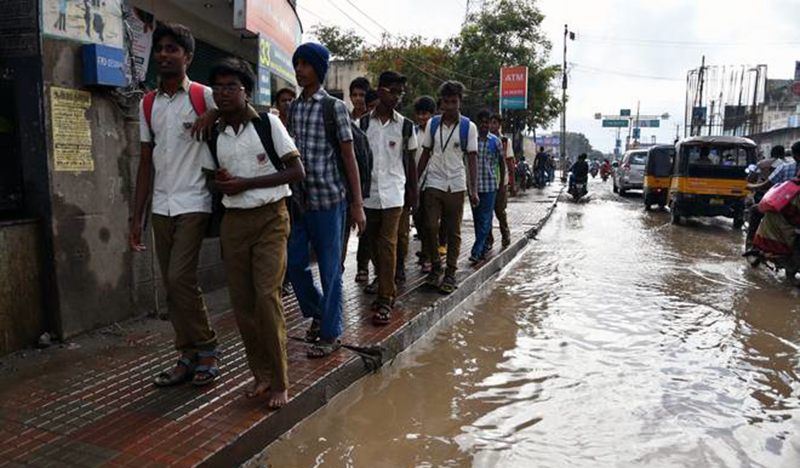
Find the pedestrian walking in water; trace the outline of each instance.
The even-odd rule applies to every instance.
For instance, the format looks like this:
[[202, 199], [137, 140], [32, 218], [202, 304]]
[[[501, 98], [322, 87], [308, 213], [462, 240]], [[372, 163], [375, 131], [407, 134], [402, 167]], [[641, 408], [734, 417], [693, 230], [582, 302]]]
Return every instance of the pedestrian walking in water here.
[[389, 323], [393, 310], [396, 291], [396, 281], [398, 233], [404, 216], [417, 205], [417, 187], [414, 163], [417, 141], [413, 123], [394, 110], [404, 95], [407, 78], [393, 71], [387, 71], [380, 74], [378, 90], [379, 102], [375, 110], [361, 118], [360, 127], [367, 135], [374, 156], [371, 181], [371, 194], [365, 200], [367, 223], [366, 239], [368, 243], [370, 256], [376, 268], [375, 284], [378, 295], [377, 299], [372, 305], [374, 325], [384, 325]]
[[446, 294], [452, 293], [456, 288], [456, 273], [461, 244], [461, 225], [463, 217], [464, 198], [468, 192], [471, 205], [478, 206], [476, 161], [478, 145], [478, 128], [466, 117], [461, 115], [460, 109], [465, 87], [458, 81], [447, 81], [439, 87], [442, 115], [433, 117], [428, 123], [423, 139], [424, 150], [419, 163], [418, 173], [425, 174], [423, 199], [427, 216], [426, 225], [430, 239], [436, 239], [441, 221], [445, 222], [447, 229], [447, 259], [443, 280], [441, 263], [435, 243], [429, 243], [428, 256], [432, 261], [432, 270], [426, 279], [426, 284], [438, 288], [441, 293]]
[[153, 34], [153, 52], [159, 75], [159, 88], [143, 98], [139, 111], [140, 125], [141, 155], [136, 183], [134, 211], [130, 229], [130, 246], [136, 252], [145, 250], [143, 235], [144, 210], [152, 193], [152, 221], [156, 252], [167, 295], [169, 314], [175, 333], [175, 348], [182, 354], [175, 367], [158, 375], [155, 379], [156, 386], [171, 386], [190, 380], [197, 386], [206, 385], [219, 377], [217, 336], [211, 325], [198, 282], [197, 269], [200, 250], [212, 212], [212, 199], [201, 168], [213, 168], [213, 160], [207, 144], [192, 138], [193, 129], [211, 126], [217, 115], [211, 89], [189, 80], [185, 73], [193, 60], [194, 38], [186, 27], [176, 24], [161, 24]]
[[[358, 125], [361, 117], [368, 113], [366, 99], [368, 93], [371, 89], [371, 84], [365, 77], [358, 77], [351, 82], [349, 88], [349, 97], [353, 106], [353, 110], [351, 114], [353, 122]], [[370, 260], [367, 242], [363, 236], [358, 239], [357, 256], [357, 269], [355, 281], [359, 283], [369, 283], [369, 266]], [[350, 235], [354, 225], [349, 208], [348, 207], [342, 254], [342, 268], [344, 269]]]
[[287, 244], [290, 228], [289, 214], [284, 200], [292, 194], [288, 184], [301, 180], [305, 174], [295, 145], [279, 118], [268, 113], [258, 114], [250, 104], [256, 78], [249, 64], [241, 59], [225, 59], [212, 67], [210, 77], [215, 101], [220, 111], [220, 119], [210, 143], [220, 166], [214, 174], [214, 187], [224, 194], [222, 202], [226, 209], [221, 228], [223, 259], [234, 313], [243, 342], [254, 381], [247, 391], [249, 398], [269, 393], [269, 408], [279, 408], [288, 402], [288, 384], [285, 323], [281, 291], [287, 263]]
[[[516, 169], [514, 154], [510, 139], [502, 134], [502, 116], [495, 114], [491, 116], [489, 128], [491, 134], [499, 138], [501, 144], [500, 149], [501, 153], [501, 157], [496, 166], [496, 172], [499, 176], [498, 187], [495, 203], [494, 212], [499, 224], [501, 235], [502, 248], [506, 248], [510, 244], [511, 240], [510, 231], [507, 218], [507, 209], [508, 197], [516, 191], [514, 184], [514, 174]], [[491, 250], [494, 244], [494, 238], [491, 228], [487, 237], [487, 250]]]
[[[477, 191], [479, 199], [477, 206], [473, 205], [473, 221], [475, 233], [475, 239], [469, 259], [471, 263], [476, 264], [483, 260], [488, 252], [487, 238], [491, 231], [493, 214], [498, 185], [498, 175], [496, 171], [497, 166], [502, 160], [500, 151], [501, 145], [500, 140], [489, 132], [490, 118], [490, 112], [483, 110], [478, 113], [478, 148], [476, 161], [477, 183]], [[504, 170], [501, 176], [505, 175]]]
[[[289, 253], [288, 265], [289, 277], [303, 315], [313, 319], [305, 337], [312, 344], [307, 354], [311, 358], [324, 357], [339, 349], [342, 330], [342, 273], [341, 262], [346, 204], [345, 181], [349, 184], [351, 199], [349, 208], [360, 236], [366, 226], [359, 174], [352, 144], [351, 117], [345, 104], [329, 95], [321, 86], [329, 67], [329, 52], [324, 46], [314, 43], [305, 43], [298, 47], [292, 57], [298, 84], [304, 89], [290, 109], [290, 134], [294, 135], [306, 173], [301, 193], [293, 193], [292, 212], [292, 226], [288, 249]], [[312, 246], [317, 255], [322, 291], [315, 285], [310, 266], [310, 250]], [[327, 123], [334, 129], [336, 141], [332, 142], [326, 133], [326, 105], [333, 121]]]

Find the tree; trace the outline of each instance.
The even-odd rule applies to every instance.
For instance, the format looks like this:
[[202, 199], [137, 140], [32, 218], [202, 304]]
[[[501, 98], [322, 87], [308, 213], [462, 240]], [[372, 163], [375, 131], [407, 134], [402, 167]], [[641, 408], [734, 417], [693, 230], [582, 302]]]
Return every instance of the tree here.
[[554, 82], [561, 72], [560, 67], [547, 65], [547, 58], [551, 49], [551, 44], [540, 27], [544, 17], [532, 0], [488, 0], [482, 10], [469, 16], [459, 35], [452, 39], [449, 44], [454, 56], [452, 76], [464, 82], [470, 91], [464, 103], [467, 109], [488, 108], [497, 108], [499, 100], [499, 76], [501, 67], [514, 66], [527, 66], [529, 74], [527, 110], [509, 113], [509, 120], [515, 131], [547, 126], [559, 115], [562, 103], [554, 88]]
[[347, 30], [334, 26], [327, 26], [322, 24], [318, 24], [312, 27], [311, 32], [318, 41], [329, 49], [332, 59], [353, 60], [360, 59], [365, 49], [365, 40], [353, 30]]

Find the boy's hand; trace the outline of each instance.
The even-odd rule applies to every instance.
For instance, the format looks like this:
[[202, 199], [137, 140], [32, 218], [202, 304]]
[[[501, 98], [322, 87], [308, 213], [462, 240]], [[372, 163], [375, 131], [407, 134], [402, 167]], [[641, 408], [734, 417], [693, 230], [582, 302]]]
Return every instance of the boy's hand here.
[[356, 204], [352, 203], [350, 208], [351, 210], [351, 215], [353, 223], [357, 228], [358, 237], [360, 236], [365, 232], [367, 223], [363, 205], [362, 203]]
[[132, 219], [130, 225], [129, 244], [133, 252], [141, 252], [146, 250], [146, 247], [142, 241], [142, 223], [140, 220]]

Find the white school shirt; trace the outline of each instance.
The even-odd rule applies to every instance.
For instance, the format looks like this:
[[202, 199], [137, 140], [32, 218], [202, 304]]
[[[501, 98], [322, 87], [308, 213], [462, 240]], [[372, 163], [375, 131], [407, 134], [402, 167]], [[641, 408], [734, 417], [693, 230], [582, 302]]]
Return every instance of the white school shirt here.
[[[405, 204], [405, 192], [406, 176], [403, 161], [405, 157], [403, 153], [403, 137], [402, 133], [404, 118], [400, 113], [394, 111], [391, 118], [383, 124], [375, 111], [369, 114], [369, 126], [366, 132], [373, 155], [373, 166], [371, 174], [371, 183], [370, 196], [364, 199], [364, 207], [370, 209], [387, 209], [401, 207]], [[415, 131], [412, 131], [408, 141], [408, 150], [415, 151], [418, 145]]]
[[[155, 173], [152, 200], [152, 212], [159, 215], [176, 216], [187, 213], [212, 212], [212, 197], [206, 186], [206, 181], [201, 167], [214, 168], [213, 159], [206, 142], [194, 140], [191, 135], [191, 127], [198, 117], [193, 108], [189, 95], [190, 82], [187, 77], [172, 98], [159, 89], [156, 93], [151, 113], [152, 136], [144, 116], [143, 99], [139, 106], [140, 130], [140, 141], [144, 143], [155, 143], [152, 156]], [[204, 96], [207, 109], [216, 109], [211, 88], [204, 87]]]
[[[224, 130], [219, 133], [217, 144], [217, 152], [220, 165], [235, 177], [253, 178], [277, 173], [276, 169], [269, 157], [251, 120], [239, 128], [239, 134], [235, 133], [232, 127], [223, 123]], [[278, 201], [291, 195], [291, 191], [287, 183], [276, 187], [262, 188], [248, 190], [235, 195], [224, 195], [222, 202], [226, 208], [245, 209], [257, 208]], [[270, 114], [269, 118], [273, 145], [278, 156], [285, 161], [294, 157], [299, 157], [298, 151], [288, 132], [278, 117]], [[251, 118], [259, 118], [257, 113], [251, 108]]]
[[[447, 126], [441, 119], [435, 135], [431, 135], [431, 127], [432, 119], [427, 123], [423, 139], [423, 146], [432, 150], [427, 164], [424, 188], [432, 188], [447, 192], [461, 192], [467, 190], [467, 176], [464, 161], [464, 152], [461, 147], [460, 136], [460, 116], [453, 126]], [[477, 152], [478, 146], [478, 133], [477, 126], [470, 121], [467, 142], [467, 152]], [[446, 148], [442, 148], [442, 143], [446, 143]], [[452, 137], [447, 141], [452, 131]]]

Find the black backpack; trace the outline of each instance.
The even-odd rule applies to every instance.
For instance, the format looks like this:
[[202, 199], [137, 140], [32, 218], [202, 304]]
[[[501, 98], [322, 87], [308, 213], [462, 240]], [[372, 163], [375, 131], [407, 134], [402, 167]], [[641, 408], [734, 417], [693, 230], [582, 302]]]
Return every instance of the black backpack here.
[[[255, 119], [251, 121], [255, 128], [271, 162], [278, 172], [285, 170], [285, 164], [280, 158], [275, 149], [271, 131], [271, 124], [268, 113], [259, 113], [260, 119]], [[212, 194], [212, 216], [206, 231], [206, 237], [219, 237], [222, 218], [226, 209], [222, 203], [223, 193], [214, 191]], [[209, 149], [216, 169], [220, 167], [217, 151], [217, 143], [219, 135], [216, 125], [212, 129], [211, 137], [208, 142]], [[295, 198], [293, 195], [291, 204], [289, 207], [290, 211], [294, 208]], [[292, 183], [290, 186], [294, 192], [295, 187]]]
[[[373, 156], [366, 133], [357, 125], [351, 121], [351, 130], [353, 137], [352, 145], [356, 161], [359, 171], [362, 198], [365, 199], [369, 197], [371, 188], [371, 173], [373, 166]], [[346, 174], [341, 153], [341, 145], [339, 140], [335, 110], [336, 101], [342, 101], [330, 96], [326, 96], [322, 101], [323, 111], [323, 115], [326, 137], [334, 149], [335, 154], [338, 156], [337, 161], [341, 176], [346, 187], [348, 201], [352, 201], [352, 195], [350, 185], [347, 180]]]

